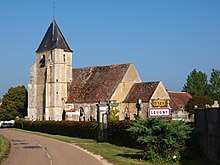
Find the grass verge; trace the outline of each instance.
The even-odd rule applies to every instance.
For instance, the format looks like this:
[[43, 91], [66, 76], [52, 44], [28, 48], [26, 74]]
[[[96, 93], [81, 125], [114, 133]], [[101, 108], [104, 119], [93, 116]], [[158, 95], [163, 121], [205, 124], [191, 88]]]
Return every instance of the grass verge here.
[[0, 135], [0, 165], [5, 158], [6, 158], [10, 151], [10, 143], [9, 142], [4, 136]]
[[13, 128], [13, 130], [17, 130], [18, 131], [31, 133], [59, 140], [70, 143], [72, 143], [97, 155], [101, 155], [104, 159], [111, 163], [115, 165], [175, 165], [208, 165], [206, 164], [213, 165], [218, 165], [203, 158], [198, 158], [190, 160], [184, 160], [180, 162], [176, 163], [152, 163], [148, 161], [143, 160], [142, 157], [142, 150], [135, 149], [131, 148], [118, 146], [111, 144], [102, 142], [98, 142], [94, 140], [88, 139], [82, 139], [78, 138], [59, 135], [53, 135], [44, 133], [36, 132]]

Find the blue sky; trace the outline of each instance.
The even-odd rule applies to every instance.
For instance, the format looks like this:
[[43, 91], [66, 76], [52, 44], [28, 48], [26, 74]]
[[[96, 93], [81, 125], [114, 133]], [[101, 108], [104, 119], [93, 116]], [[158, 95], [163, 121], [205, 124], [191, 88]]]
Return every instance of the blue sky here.
[[[220, 70], [220, 0], [55, 0], [55, 17], [58, 24], [68, 43], [73, 51], [73, 67], [81, 67], [125, 63], [133, 63], [138, 71], [143, 81], [162, 81], [166, 87], [171, 91], [181, 91], [187, 76], [194, 68], [210, 75], [212, 68]], [[53, 0], [1, 0], [0, 5], [0, 80], [0, 98], [5, 94], [10, 87], [28, 84], [31, 65], [35, 62], [36, 56], [35, 52], [52, 20], [53, 14]]]

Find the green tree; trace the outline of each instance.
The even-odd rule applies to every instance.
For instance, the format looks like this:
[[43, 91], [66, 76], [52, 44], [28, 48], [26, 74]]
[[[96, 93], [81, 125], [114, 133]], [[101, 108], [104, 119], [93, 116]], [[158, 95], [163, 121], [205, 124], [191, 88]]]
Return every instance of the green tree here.
[[185, 106], [185, 110], [191, 114], [189, 115], [194, 114], [195, 108], [196, 105], [198, 109], [199, 108], [205, 108], [206, 105], [211, 105], [213, 104], [213, 100], [208, 96], [194, 96], [193, 98], [189, 100], [187, 104]]
[[128, 130], [131, 133], [137, 138], [137, 142], [141, 143], [143, 145], [144, 149], [144, 155], [147, 160], [150, 160], [154, 162], [163, 162], [176, 161], [180, 160], [181, 155], [185, 150], [185, 141], [190, 138], [190, 133], [192, 132], [192, 128], [188, 125], [182, 121], [178, 121], [168, 122], [158, 118], [148, 118], [143, 120], [139, 120], [132, 125]]
[[213, 100], [215, 100], [220, 101], [220, 70], [212, 69], [212, 71], [210, 79], [210, 87], [209, 94]]
[[190, 93], [193, 96], [204, 96], [208, 94], [208, 87], [209, 89], [208, 85], [207, 76], [206, 74], [201, 72], [202, 71], [197, 71], [195, 68], [187, 77], [187, 81], [185, 85], [184, 83], [183, 91]]
[[27, 115], [27, 91], [25, 87], [26, 86], [19, 86], [10, 88], [8, 91], [3, 97], [2, 99], [2, 103], [0, 111], [0, 120], [7, 120], [14, 119], [16, 116], [23, 117]]
[[118, 121], [119, 119], [119, 108], [118, 110], [117, 106], [111, 106], [110, 111], [110, 120], [113, 121]]

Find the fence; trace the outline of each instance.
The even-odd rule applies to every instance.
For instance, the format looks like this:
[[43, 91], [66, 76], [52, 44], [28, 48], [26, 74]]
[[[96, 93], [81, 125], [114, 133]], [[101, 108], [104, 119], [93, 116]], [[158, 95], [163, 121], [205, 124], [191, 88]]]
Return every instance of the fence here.
[[195, 112], [195, 122], [197, 137], [199, 143], [203, 152], [207, 157], [209, 159], [215, 161], [220, 161], [220, 108], [207, 108], [203, 109], [196, 109]]

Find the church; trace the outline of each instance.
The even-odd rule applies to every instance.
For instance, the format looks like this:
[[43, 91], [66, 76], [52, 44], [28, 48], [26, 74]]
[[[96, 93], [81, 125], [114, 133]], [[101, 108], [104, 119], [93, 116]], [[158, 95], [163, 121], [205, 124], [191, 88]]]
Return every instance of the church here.
[[161, 100], [165, 103], [162, 106], [170, 108], [169, 102], [170, 98], [168, 93], [161, 81], [153, 82], [142, 82], [142, 81], [135, 67], [132, 63], [122, 64], [116, 64], [105, 66], [94, 66], [82, 68], [72, 68], [72, 51], [55, 20], [52, 21], [43, 38], [36, 52], [36, 62], [32, 65], [30, 73], [30, 81], [28, 85], [28, 120], [82, 120], [88, 121], [93, 120], [97, 120], [97, 103], [107, 103], [112, 113], [120, 120], [129, 119], [133, 120], [137, 114], [137, 108], [135, 107], [137, 99], [142, 100], [141, 106], [142, 104], [140, 115], [143, 117], [147, 117], [149, 108], [156, 107], [153, 101]]

